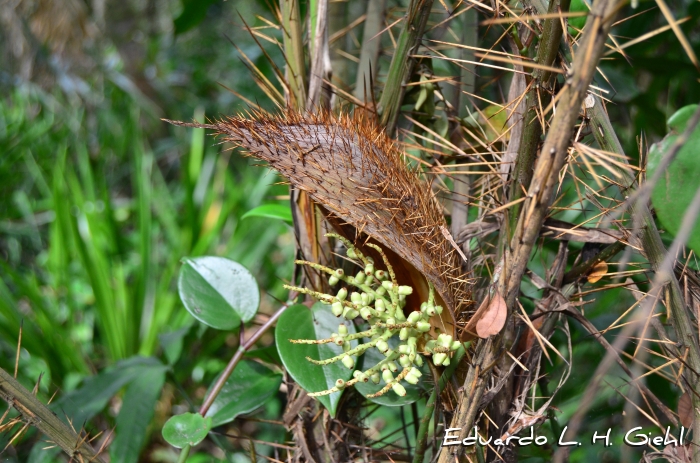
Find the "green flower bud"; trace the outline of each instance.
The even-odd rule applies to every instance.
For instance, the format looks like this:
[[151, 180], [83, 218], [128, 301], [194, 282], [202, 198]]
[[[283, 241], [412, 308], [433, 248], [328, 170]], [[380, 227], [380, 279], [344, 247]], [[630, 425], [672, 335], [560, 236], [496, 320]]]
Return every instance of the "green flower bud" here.
[[363, 293], [360, 294], [361, 299], [361, 303], [366, 306], [367, 305], [369, 304], [369, 296], [368, 294], [363, 292]]
[[345, 355], [341, 360], [344, 366], [349, 369], [353, 369], [355, 365], [355, 363], [354, 359], [350, 356], [349, 355]]
[[431, 306], [427, 306], [427, 307], [425, 311], [426, 315], [427, 315], [430, 317], [434, 316], [436, 313], [436, 311], [435, 307]]
[[381, 353], [385, 353], [389, 348], [388, 343], [384, 340], [382, 339], [377, 342], [376, 347]]
[[442, 347], [447, 347], [448, 349], [451, 345], [452, 341], [452, 336], [445, 334], [440, 334], [437, 339], [437, 343]]
[[407, 320], [408, 322], [413, 324], [420, 320], [421, 318], [421, 312], [415, 311], [413, 312], [411, 312], [407, 318]]
[[383, 300], [381, 299], [377, 299], [375, 302], [375, 310], [380, 313], [385, 311], [385, 305]]
[[394, 379], [393, 375], [391, 371], [387, 369], [387, 370], [382, 371], [382, 378], [387, 384], [392, 382]]
[[438, 366], [442, 364], [447, 357], [447, 354], [443, 353], [436, 353], [434, 354], [433, 355], [433, 361], [434, 365]]
[[348, 329], [346, 325], [344, 324], [340, 324], [338, 328], [338, 333], [343, 336], [348, 334]]
[[392, 325], [396, 324], [396, 319], [392, 317], [388, 317], [385, 324]]
[[382, 281], [382, 287], [387, 290], [392, 290], [393, 286], [393, 283], [390, 281]]
[[441, 365], [446, 367], [450, 365], [450, 358], [448, 355], [442, 363], [443, 364]]
[[336, 277], [340, 278], [344, 276], [344, 270], [341, 268], [337, 268], [334, 273]]
[[367, 376], [364, 372], [362, 372], [359, 370], [355, 370], [353, 373], [353, 377], [359, 381], [360, 382], [367, 382], [369, 378]]
[[381, 377], [381, 375], [377, 372], [378, 373], [373, 373], [370, 377], [371, 381], [375, 384], [379, 384]]
[[345, 342], [342, 344], [343, 352], [347, 352], [351, 350], [351, 344], [349, 342]]
[[424, 321], [420, 321], [416, 323], [416, 329], [421, 332], [425, 333], [429, 331], [431, 327], [430, 323]]
[[455, 351], [458, 350], [461, 345], [461, 342], [457, 340], [454, 340], [450, 348], [451, 351]]
[[355, 282], [356, 284], [360, 284], [364, 283], [366, 276], [367, 275], [363, 272], [358, 272], [356, 276], [355, 277]]
[[375, 270], [374, 265], [371, 263], [370, 263], [366, 265], [364, 270], [365, 272], [368, 276], [373, 274]]
[[413, 363], [415, 363], [416, 358], [420, 358], [415, 352], [411, 352], [408, 357], [410, 362]]
[[350, 299], [353, 304], [361, 304], [362, 302], [360, 293], [354, 292], [350, 294]]
[[418, 383], [419, 382], [419, 378], [414, 376], [415, 375], [407, 374], [405, 378], [406, 383], [407, 382], [414, 385]]
[[376, 280], [383, 281], [385, 278], [386, 280], [387, 275], [385, 271], [381, 270], [376, 270], [374, 275], [378, 279]]
[[423, 361], [423, 357], [420, 355], [416, 355], [414, 360], [413, 361], [414, 364], [419, 367], [423, 366], [424, 362]]
[[393, 391], [398, 395], [402, 397], [406, 395], [406, 391], [404, 387], [401, 384], [397, 383], [396, 383], [392, 385], [392, 387]]
[[382, 286], [378, 288], [375, 291], [377, 295], [382, 296], [386, 295], [386, 289]]
[[344, 311], [344, 307], [342, 303], [338, 301], [336, 301], [331, 305], [332, 313], [337, 317], [341, 316], [342, 315]]
[[347, 319], [348, 320], [352, 320], [358, 317], [359, 315], [359, 311], [349, 307], [345, 307], [343, 315], [343, 317]]
[[334, 333], [332, 337], [334, 343], [338, 345], [338, 346], [342, 346], [346, 344], [344, 338]]
[[435, 306], [435, 310], [439, 316], [442, 313], [443, 309], [441, 306]]
[[339, 278], [337, 276], [333, 275], [331, 275], [328, 280], [328, 282], [330, 286], [334, 286], [339, 282]]
[[347, 297], [348, 293], [347, 288], [341, 288], [338, 292], [336, 296], [340, 301], [344, 301]]
[[390, 371], [395, 372], [399, 371], [398, 370], [398, 365], [393, 361], [389, 362], [388, 361], [387, 365]]
[[386, 356], [384, 357], [390, 357], [393, 353], [394, 355], [394, 350], [392, 349], [388, 349], [382, 353]]
[[352, 248], [348, 248], [346, 254], [348, 258], [354, 259], [358, 257], [354, 249]]
[[409, 346], [405, 345], [399, 345], [398, 350], [401, 354], [405, 354], [406, 355], [410, 353], [410, 349]]
[[399, 333], [399, 339], [403, 341], [407, 339], [409, 335], [409, 329], [406, 327], [405, 327], [401, 329]]
[[339, 389], [344, 389], [346, 385], [346, 382], [342, 379], [337, 379], [335, 383], [335, 386]]
[[373, 314], [371, 308], [366, 306], [361, 309], [360, 312], [359, 312], [363, 319], [368, 320], [372, 318]]
[[365, 285], [370, 286], [371, 286], [374, 280], [374, 276], [372, 275], [368, 275], [365, 280]]
[[400, 365], [404, 368], [407, 368], [412, 365], [410, 364], [413, 363], [409, 360], [408, 355], [401, 355], [398, 360]]
[[401, 295], [405, 296], [409, 295], [413, 293], [413, 288], [410, 286], [399, 286], [398, 289], [398, 294]]
[[407, 320], [402, 310], [396, 310], [394, 314], [394, 316], [396, 320], [396, 322], [401, 323]]

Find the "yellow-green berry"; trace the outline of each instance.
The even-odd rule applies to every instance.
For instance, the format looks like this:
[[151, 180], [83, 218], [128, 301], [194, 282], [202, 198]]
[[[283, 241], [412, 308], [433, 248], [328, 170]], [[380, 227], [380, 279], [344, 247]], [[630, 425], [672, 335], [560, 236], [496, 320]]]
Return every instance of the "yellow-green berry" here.
[[416, 329], [419, 331], [424, 333], [430, 331], [431, 326], [429, 322], [423, 321], [418, 321], [416, 324]]
[[347, 355], [345, 355], [341, 360], [344, 366], [346, 366], [346, 368], [350, 369], [354, 368], [355, 363], [353, 358], [351, 356]]
[[401, 295], [405, 296], [409, 295], [413, 293], [413, 288], [410, 286], [399, 286], [398, 289], [398, 294]]
[[396, 383], [392, 385], [392, 387], [393, 391], [398, 395], [402, 397], [406, 395], [406, 391], [404, 387], [401, 384], [397, 383]]

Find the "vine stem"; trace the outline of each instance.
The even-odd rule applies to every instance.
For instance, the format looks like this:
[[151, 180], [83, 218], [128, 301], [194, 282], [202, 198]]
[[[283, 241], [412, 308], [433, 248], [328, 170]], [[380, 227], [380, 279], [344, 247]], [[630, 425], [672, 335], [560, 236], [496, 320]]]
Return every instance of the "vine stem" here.
[[177, 463], [184, 463], [186, 462], [190, 452], [191, 447], [188, 443], [188, 445], [186, 445], [182, 448], [178, 457]]
[[236, 366], [244, 355], [260, 338], [270, 327], [272, 327], [284, 311], [288, 308], [289, 304], [285, 304], [258, 329], [249, 340], [240, 346], [237, 351], [231, 359], [223, 372], [214, 385], [211, 391], [200, 408], [199, 412], [202, 416], [206, 416], [206, 414], [223, 388], [224, 384], [233, 372]]

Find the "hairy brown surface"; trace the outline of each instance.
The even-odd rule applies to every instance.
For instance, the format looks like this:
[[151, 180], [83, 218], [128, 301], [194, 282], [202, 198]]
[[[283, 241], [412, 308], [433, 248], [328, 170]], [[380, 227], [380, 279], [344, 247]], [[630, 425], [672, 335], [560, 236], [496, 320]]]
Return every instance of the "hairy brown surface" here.
[[[244, 148], [250, 156], [267, 161], [297, 188], [308, 192], [312, 198], [329, 212], [331, 222], [341, 234], [348, 235], [347, 225], [351, 225], [357, 232], [351, 237], [362, 250], [363, 234], [394, 252], [387, 253], [397, 271], [397, 277], [402, 284], [413, 284], [422, 300], [428, 288], [424, 281], [416, 281], [416, 271], [433, 284], [451, 314], [457, 315], [471, 308], [469, 282], [461, 271], [460, 258], [443, 233], [447, 226], [441, 208], [428, 184], [420, 178], [418, 172], [410, 170], [396, 144], [363, 115], [302, 114], [297, 112], [286, 112], [282, 115], [272, 116], [254, 113], [248, 117], [239, 116], [229, 117], [211, 124], [196, 124], [168, 121], [176, 125], [212, 129], [222, 136], [223, 140]], [[404, 265], [396, 261], [397, 255], [403, 259]]]

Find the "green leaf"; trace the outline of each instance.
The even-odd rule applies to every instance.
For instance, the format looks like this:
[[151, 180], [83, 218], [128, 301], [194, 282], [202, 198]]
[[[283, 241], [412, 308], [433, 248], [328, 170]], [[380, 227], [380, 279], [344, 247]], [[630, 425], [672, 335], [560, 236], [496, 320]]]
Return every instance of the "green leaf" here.
[[[588, 16], [577, 16], [568, 18], [568, 24], [572, 27], [569, 29], [569, 33], [574, 36], [578, 35], [578, 30], [582, 30], [585, 25]], [[571, 0], [570, 8], [570, 12], [582, 12], [589, 13], [589, 8], [586, 4], [585, 0]]]
[[214, 328], [222, 330], [231, 330], [239, 326], [241, 321], [246, 322], [253, 318], [258, 309], [260, 298], [258, 286], [254, 278], [246, 268], [236, 262], [220, 257], [207, 256], [196, 258], [185, 258], [179, 276], [178, 285], [179, 295], [185, 307], [192, 316], [203, 323]]
[[210, 5], [216, 2], [216, 0], [182, 0], [183, 5], [183, 9], [180, 15], [174, 19], [174, 31], [175, 35], [183, 33], [193, 28], [202, 22], [205, 18]]
[[250, 210], [243, 215], [240, 219], [245, 219], [249, 217], [262, 217], [282, 220], [288, 223], [293, 223], [291, 209], [288, 205], [276, 204], [265, 204]]
[[[417, 401], [420, 397], [424, 389], [423, 384], [423, 379], [430, 374], [424, 363], [424, 367], [421, 370], [423, 374], [418, 384], [414, 385], [403, 381], [401, 384], [406, 388], [406, 395], [402, 397], [390, 390], [382, 396], [371, 398], [366, 396], [376, 393], [386, 385], [381, 379], [379, 384], [376, 384], [371, 381], [357, 383], [355, 387], [359, 393], [372, 402], [382, 405], [391, 406], [403, 406]], [[358, 367], [364, 371], [372, 367], [385, 358], [377, 349], [368, 349], [360, 359]], [[400, 342], [397, 335], [389, 339], [388, 343], [391, 349], [397, 348]], [[365, 343], [369, 339], [364, 339]]]
[[175, 331], [164, 333], [158, 335], [159, 341], [169, 365], [174, 365], [180, 358], [183, 348], [184, 338], [191, 329], [191, 324]]
[[[685, 144], [679, 151], [676, 158], [659, 180], [652, 193], [651, 199], [660, 222], [666, 230], [675, 236], [679, 231], [686, 212], [696, 192], [700, 175], [700, 126], [694, 130]], [[647, 168], [647, 178], [651, 178], [656, 171], [660, 162], [685, 128], [689, 119], [696, 109], [698, 105], [691, 105], [680, 109], [668, 120], [669, 132], [662, 141], [653, 145], [649, 152]], [[696, 223], [687, 243], [687, 247], [700, 254], [700, 224]]]
[[206, 416], [211, 417], [213, 421], [212, 426], [218, 426], [232, 421], [241, 414], [250, 412], [263, 405], [268, 398], [277, 392], [282, 381], [282, 375], [254, 361], [243, 360], [239, 363], [210, 408]]
[[148, 435], [147, 429], [153, 417], [156, 403], [160, 397], [165, 379], [166, 367], [152, 368], [146, 370], [132, 381], [127, 388], [123, 398], [121, 409], [116, 421], [115, 438], [110, 447], [110, 461], [116, 463], [136, 463]]
[[198, 444], [205, 438], [212, 427], [212, 417], [203, 417], [199, 414], [195, 413], [185, 413], [183, 414], [174, 416], [169, 419], [163, 427], [162, 432], [163, 437], [168, 443], [177, 448], [182, 448], [187, 445], [194, 446]]
[[66, 416], [72, 423], [85, 423], [104, 409], [111, 398], [128, 383], [151, 370], [162, 370], [165, 366], [155, 358], [132, 357], [117, 363], [114, 367], [108, 368], [96, 375], [86, 379], [81, 387], [65, 395], [52, 404], [51, 408], [62, 416]]
[[281, 365], [281, 360], [276, 346], [275, 344], [262, 348], [247, 351], [244, 355], [245, 358], [256, 358], [268, 363], [279, 365]]
[[[280, 357], [285, 367], [294, 380], [308, 392], [317, 392], [334, 387], [336, 380], [340, 379], [349, 380], [353, 373], [339, 362], [323, 366], [315, 365], [306, 360], [307, 356], [314, 359], [326, 359], [341, 354], [343, 349], [334, 343], [320, 344], [292, 344], [289, 339], [324, 339], [329, 337], [333, 332], [337, 332], [339, 324], [343, 322], [348, 328], [348, 333], [355, 333], [355, 328], [353, 324], [336, 317], [332, 314], [328, 305], [317, 303], [310, 309], [300, 304], [289, 306], [278, 321], [275, 332], [276, 343]], [[337, 405], [342, 394], [342, 391], [323, 396], [317, 398], [335, 417]], [[357, 346], [357, 342], [353, 341], [351, 347]]]

